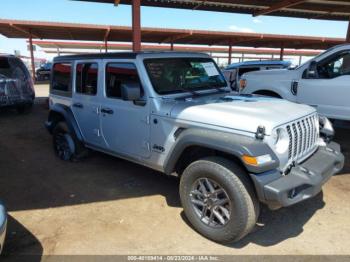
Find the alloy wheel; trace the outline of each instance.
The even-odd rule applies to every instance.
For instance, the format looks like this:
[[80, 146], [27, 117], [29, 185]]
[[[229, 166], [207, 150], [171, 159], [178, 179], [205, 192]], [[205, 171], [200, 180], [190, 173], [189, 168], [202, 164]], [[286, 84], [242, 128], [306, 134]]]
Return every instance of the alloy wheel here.
[[225, 190], [216, 182], [211, 179], [207, 178], [198, 178], [194, 183], [191, 190], [190, 195], [190, 199], [195, 212], [198, 216], [202, 222], [208, 226], [216, 228], [225, 226], [230, 220], [232, 203]]

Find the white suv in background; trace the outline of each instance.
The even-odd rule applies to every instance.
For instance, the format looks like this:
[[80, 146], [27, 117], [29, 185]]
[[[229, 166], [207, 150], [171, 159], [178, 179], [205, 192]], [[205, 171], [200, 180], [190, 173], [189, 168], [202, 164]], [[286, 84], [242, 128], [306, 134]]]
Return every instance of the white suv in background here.
[[335, 119], [350, 120], [350, 44], [346, 44], [333, 47], [302, 65], [294, 69], [288, 69], [251, 72], [243, 75], [240, 82], [240, 92], [243, 94], [258, 94], [268, 96], [278, 97], [295, 102], [307, 104], [317, 108], [319, 114]]

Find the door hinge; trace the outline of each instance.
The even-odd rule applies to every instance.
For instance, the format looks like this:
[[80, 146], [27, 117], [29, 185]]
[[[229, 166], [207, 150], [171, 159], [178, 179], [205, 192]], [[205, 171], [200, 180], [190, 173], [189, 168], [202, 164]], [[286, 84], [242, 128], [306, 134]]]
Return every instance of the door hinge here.
[[150, 123], [150, 117], [148, 116], [146, 116], [145, 119], [141, 120], [143, 122], [147, 124], [148, 126]]
[[100, 108], [98, 107], [94, 107], [93, 109], [94, 113], [96, 113], [98, 116], [100, 113]]
[[150, 147], [150, 143], [148, 141], [144, 141], [143, 144], [143, 148], [147, 150], [149, 153], [151, 151]]
[[94, 129], [93, 131], [94, 135], [97, 135], [95, 136], [100, 137], [101, 136], [100, 129]]

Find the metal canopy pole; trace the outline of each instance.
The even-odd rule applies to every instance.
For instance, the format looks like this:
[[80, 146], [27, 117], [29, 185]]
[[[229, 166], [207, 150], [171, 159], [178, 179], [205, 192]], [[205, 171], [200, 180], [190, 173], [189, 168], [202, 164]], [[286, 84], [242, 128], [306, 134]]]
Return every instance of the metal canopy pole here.
[[109, 52], [108, 51], [108, 40], [110, 33], [111, 30], [110, 27], [106, 30], [104, 37], [104, 43], [105, 53]]
[[142, 0], [132, 0], [132, 30], [133, 46], [133, 50], [134, 52], [138, 52], [141, 51], [141, 34], [140, 9], [140, 1]]
[[347, 33], [346, 40], [347, 43], [350, 43], [350, 21], [349, 21]]
[[105, 49], [105, 53], [109, 52], [108, 51], [108, 42], [109, 41], [105, 40], [104, 45]]
[[232, 44], [230, 41], [229, 46], [228, 56], [229, 54], [228, 59], [228, 64], [230, 65], [232, 62]]
[[284, 55], [284, 45], [282, 42], [280, 53], [280, 59], [282, 62]]
[[34, 56], [34, 52], [33, 45], [32, 36], [30, 33], [29, 41], [29, 45], [30, 53], [31, 62], [32, 76], [34, 82], [35, 80], [35, 71]]

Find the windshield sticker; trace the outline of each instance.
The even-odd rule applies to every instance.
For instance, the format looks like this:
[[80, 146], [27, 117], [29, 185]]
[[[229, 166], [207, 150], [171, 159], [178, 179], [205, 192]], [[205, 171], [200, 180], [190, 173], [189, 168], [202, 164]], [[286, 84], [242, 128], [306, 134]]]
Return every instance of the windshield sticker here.
[[207, 62], [205, 63], [201, 63], [201, 64], [205, 70], [208, 76], [215, 76], [219, 75], [219, 73], [213, 62]]

